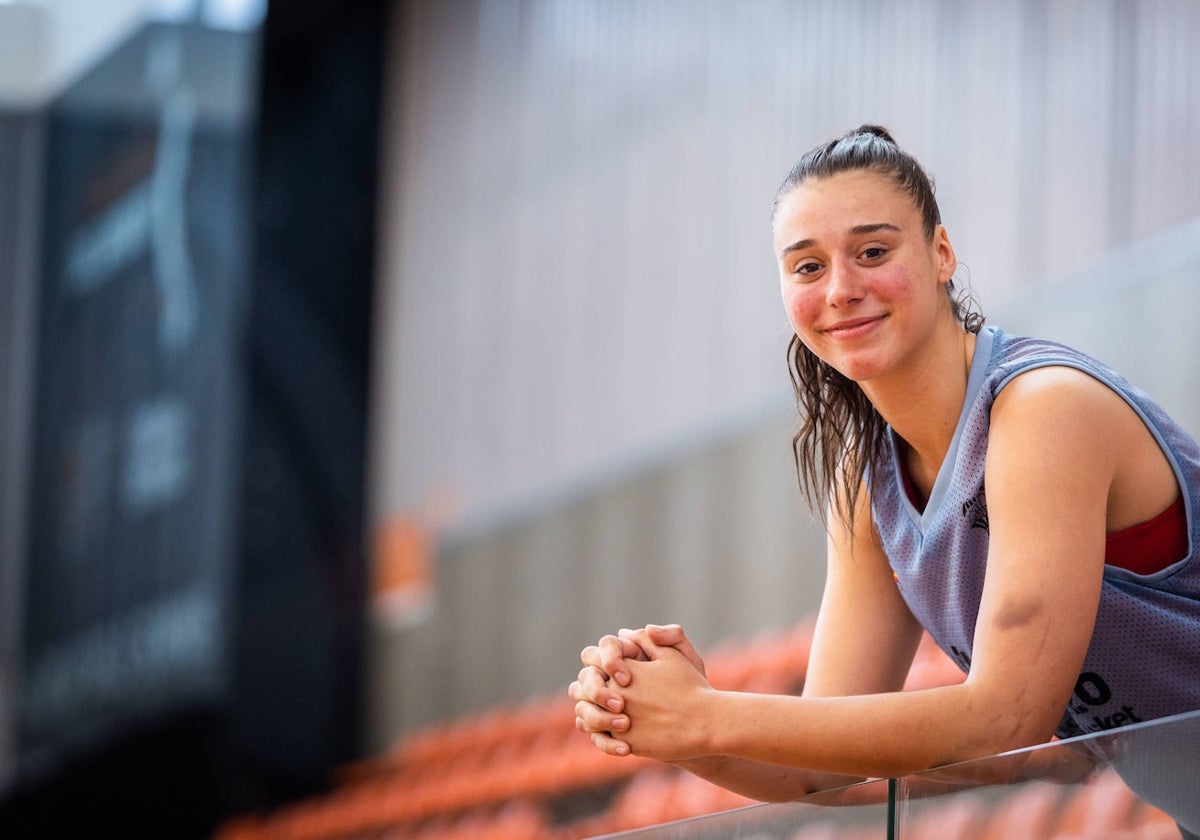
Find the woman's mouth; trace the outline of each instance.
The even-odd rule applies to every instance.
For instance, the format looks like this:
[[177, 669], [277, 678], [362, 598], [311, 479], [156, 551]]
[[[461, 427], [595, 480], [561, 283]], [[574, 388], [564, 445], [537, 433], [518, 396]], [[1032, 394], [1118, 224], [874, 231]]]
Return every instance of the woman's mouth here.
[[835, 339], [851, 339], [858, 338], [870, 332], [885, 319], [886, 315], [875, 316], [847, 319], [836, 323], [825, 329], [826, 334]]

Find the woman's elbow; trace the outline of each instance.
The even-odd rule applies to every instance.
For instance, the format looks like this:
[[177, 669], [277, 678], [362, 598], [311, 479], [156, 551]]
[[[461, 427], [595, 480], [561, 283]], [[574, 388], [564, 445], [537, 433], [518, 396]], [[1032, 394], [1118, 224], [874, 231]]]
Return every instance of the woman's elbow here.
[[1020, 771], [1027, 757], [1027, 753], [1009, 754], [1049, 742], [1054, 736], [1060, 717], [1012, 702], [992, 706], [990, 712], [976, 716], [974, 724], [964, 741], [962, 751], [950, 763], [970, 762], [981, 768], [990, 765], [987, 775], [1008, 778]]

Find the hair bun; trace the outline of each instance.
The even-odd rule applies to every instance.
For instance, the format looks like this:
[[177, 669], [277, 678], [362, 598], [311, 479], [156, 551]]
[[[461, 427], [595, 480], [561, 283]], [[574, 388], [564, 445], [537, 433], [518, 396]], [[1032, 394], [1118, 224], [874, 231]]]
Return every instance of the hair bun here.
[[894, 145], [899, 145], [889, 131], [882, 126], [874, 124], [865, 124], [850, 132], [850, 136], [865, 134], [869, 134], [884, 140]]

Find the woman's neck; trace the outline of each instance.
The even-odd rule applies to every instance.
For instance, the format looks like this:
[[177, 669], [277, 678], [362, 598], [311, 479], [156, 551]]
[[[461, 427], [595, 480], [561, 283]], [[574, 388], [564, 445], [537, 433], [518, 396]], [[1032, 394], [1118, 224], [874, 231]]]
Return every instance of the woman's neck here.
[[909, 448], [908, 465], [914, 480], [927, 492], [950, 447], [966, 395], [967, 381], [976, 343], [976, 336], [963, 330], [956, 320], [953, 329], [939, 329], [932, 340], [912, 366], [895, 376], [862, 383], [863, 390], [885, 421]]

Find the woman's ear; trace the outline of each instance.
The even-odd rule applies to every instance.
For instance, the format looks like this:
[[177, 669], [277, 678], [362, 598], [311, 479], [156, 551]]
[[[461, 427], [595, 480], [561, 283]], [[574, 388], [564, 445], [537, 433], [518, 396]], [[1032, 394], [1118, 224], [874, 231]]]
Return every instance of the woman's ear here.
[[947, 231], [944, 225], [938, 224], [934, 231], [932, 246], [934, 250], [939, 284], [945, 285], [950, 282], [957, 268], [957, 259]]

